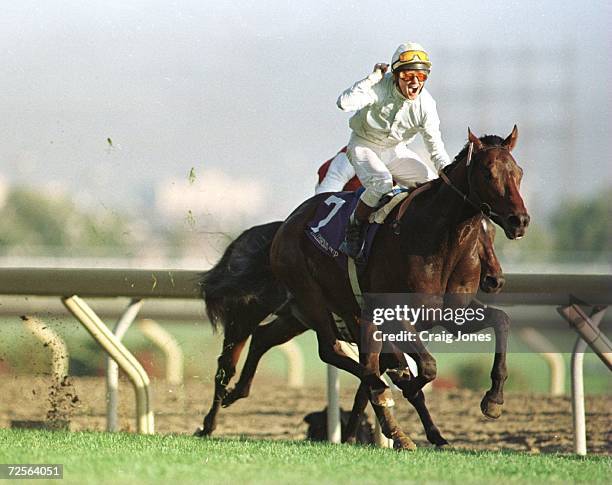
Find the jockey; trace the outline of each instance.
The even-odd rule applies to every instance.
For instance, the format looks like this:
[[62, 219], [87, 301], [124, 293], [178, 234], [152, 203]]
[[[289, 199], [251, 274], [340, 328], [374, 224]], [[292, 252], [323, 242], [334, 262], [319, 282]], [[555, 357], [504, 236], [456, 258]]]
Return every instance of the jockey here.
[[[439, 127], [440, 123], [434, 98], [423, 88], [431, 67], [429, 57], [420, 44], [408, 42], [399, 46], [392, 57], [391, 73], [386, 73], [389, 66], [382, 63], [376, 64], [372, 73], [342, 93], [337, 100], [338, 107], [344, 111], [357, 111], [348, 122], [352, 132], [348, 145], [346, 156], [365, 189], [350, 219], [345, 238], [340, 249], [352, 258], [358, 258], [361, 252], [368, 218], [383, 195], [391, 191], [394, 179], [402, 186], [409, 187], [436, 178], [436, 173], [413, 151], [406, 146], [420, 132], [432, 161], [438, 171], [450, 162], [444, 146]], [[328, 176], [348, 177], [347, 167], [342, 167], [342, 159], [336, 163], [337, 156], [330, 166]], [[326, 179], [319, 186], [326, 187]]]

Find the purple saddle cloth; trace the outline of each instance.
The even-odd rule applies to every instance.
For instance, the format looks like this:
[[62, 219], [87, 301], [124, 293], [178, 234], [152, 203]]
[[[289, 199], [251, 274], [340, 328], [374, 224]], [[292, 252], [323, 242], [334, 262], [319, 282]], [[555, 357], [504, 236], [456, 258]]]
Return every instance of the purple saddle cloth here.
[[[340, 192], [329, 195], [318, 207], [315, 216], [307, 225], [306, 234], [317, 248], [335, 260], [342, 269], [347, 269], [347, 256], [338, 250], [344, 239], [349, 218], [356, 206], [363, 189], [354, 192]], [[368, 224], [363, 255], [366, 262], [375, 235], [381, 224], [372, 223]]]

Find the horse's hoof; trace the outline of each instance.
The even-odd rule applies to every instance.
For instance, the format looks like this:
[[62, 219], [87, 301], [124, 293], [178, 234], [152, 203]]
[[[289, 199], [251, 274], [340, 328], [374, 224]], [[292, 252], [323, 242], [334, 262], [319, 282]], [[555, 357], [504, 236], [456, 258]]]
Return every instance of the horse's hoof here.
[[443, 446], [448, 445], [448, 441], [443, 437], [437, 427], [433, 426], [426, 432], [426, 436], [428, 441], [432, 444], [438, 446]]
[[205, 419], [203, 425], [203, 427], [198, 427], [194, 433], [194, 436], [201, 437], [205, 437], [210, 436], [213, 432], [215, 430], [216, 426], [214, 423], [212, 424]]
[[404, 435], [405, 436], [400, 436], [394, 439], [394, 449], [399, 450], [413, 451], [417, 449], [416, 445], [409, 437]]
[[501, 416], [503, 409], [503, 403], [499, 403], [492, 401], [487, 393], [483, 398], [480, 404], [481, 411], [485, 417], [492, 419], [497, 419]]
[[357, 443], [356, 436], [348, 436], [344, 442], [345, 443], [350, 445], [354, 445]]
[[229, 390], [225, 395], [221, 401], [221, 407], [226, 408], [230, 406], [240, 399], [250, 396], [248, 392], [241, 391], [236, 388]]
[[224, 408], [226, 408], [233, 404], [237, 399], [233, 397], [231, 393], [224, 397], [221, 403], [221, 407]]
[[449, 442], [444, 438], [440, 435], [436, 435], [438, 436], [428, 437], [428, 441], [432, 444], [438, 447], [444, 447], [449, 445]]
[[194, 433], [193, 432], [193, 436], [198, 437], [204, 437], [209, 436], [210, 433], [207, 433], [204, 429], [203, 427], [198, 427]]

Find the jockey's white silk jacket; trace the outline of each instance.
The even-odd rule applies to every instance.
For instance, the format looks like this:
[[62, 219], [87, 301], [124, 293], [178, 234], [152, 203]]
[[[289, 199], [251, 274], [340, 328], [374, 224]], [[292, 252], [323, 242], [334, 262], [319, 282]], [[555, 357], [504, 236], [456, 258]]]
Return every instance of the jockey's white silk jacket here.
[[383, 76], [381, 71], [377, 70], [342, 93], [337, 100], [338, 107], [344, 111], [358, 111], [350, 118], [349, 125], [355, 134], [376, 145], [386, 148], [402, 143], [410, 143], [418, 133], [421, 133], [433, 163], [439, 169], [447, 165], [450, 160], [443, 143], [439, 127], [440, 123], [435, 102], [429, 92], [423, 88], [416, 100], [409, 100], [402, 95], [394, 83], [393, 75], [389, 72]]

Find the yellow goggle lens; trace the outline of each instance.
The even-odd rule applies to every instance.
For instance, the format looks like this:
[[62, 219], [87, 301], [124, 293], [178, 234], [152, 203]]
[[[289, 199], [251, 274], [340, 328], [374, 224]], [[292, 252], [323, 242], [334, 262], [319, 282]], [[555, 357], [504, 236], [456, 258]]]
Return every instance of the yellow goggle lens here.
[[401, 53], [399, 57], [399, 61], [404, 62], [414, 60], [415, 57], [420, 60], [425, 62], [429, 62], [429, 58], [426, 52], [417, 50], [409, 50]]

